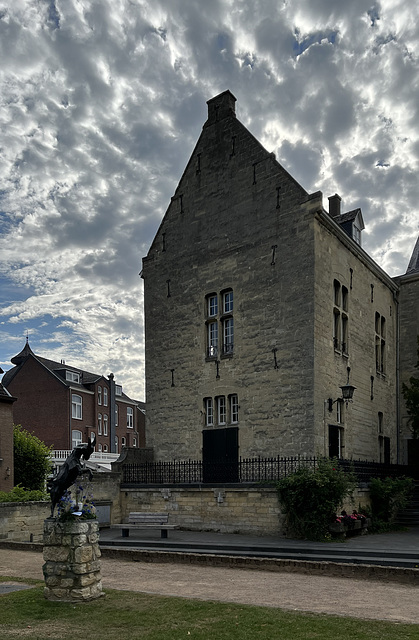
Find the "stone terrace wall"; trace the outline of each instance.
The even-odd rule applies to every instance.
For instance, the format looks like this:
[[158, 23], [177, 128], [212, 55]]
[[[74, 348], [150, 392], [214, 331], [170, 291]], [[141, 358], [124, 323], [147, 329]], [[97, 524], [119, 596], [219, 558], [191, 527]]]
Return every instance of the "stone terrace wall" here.
[[0, 540], [9, 540], [17, 542], [42, 542], [43, 536], [44, 521], [50, 514], [50, 502], [20, 502], [18, 503], [0, 503]]
[[158, 487], [154, 488], [145, 488], [125, 489], [121, 491], [121, 511], [124, 519], [132, 512], [169, 512], [169, 523], [180, 525], [181, 529], [200, 531], [212, 531], [228, 533], [238, 533], [260, 535], [276, 535], [282, 532], [282, 520], [276, 490], [272, 488], [201, 488]]

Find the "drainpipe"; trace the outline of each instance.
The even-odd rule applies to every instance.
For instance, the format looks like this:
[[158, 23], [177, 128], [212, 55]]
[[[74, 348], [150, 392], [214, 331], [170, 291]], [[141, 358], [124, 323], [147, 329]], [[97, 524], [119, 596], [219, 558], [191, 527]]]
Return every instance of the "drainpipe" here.
[[396, 440], [396, 446], [397, 464], [401, 464], [400, 457], [400, 434], [401, 430], [400, 417], [400, 315], [399, 302], [396, 291], [393, 295], [396, 311], [396, 427], [397, 431]]
[[114, 374], [110, 373], [108, 376], [109, 381], [110, 393], [110, 452], [115, 454], [115, 438], [116, 434], [115, 413], [115, 389]]

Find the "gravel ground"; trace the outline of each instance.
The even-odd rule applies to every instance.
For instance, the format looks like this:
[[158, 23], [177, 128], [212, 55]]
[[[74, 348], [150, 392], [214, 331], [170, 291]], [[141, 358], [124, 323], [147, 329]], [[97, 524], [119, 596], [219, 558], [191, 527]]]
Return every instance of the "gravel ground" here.
[[[392, 583], [291, 573], [218, 567], [204, 567], [174, 563], [166, 564], [125, 561], [111, 558], [102, 558], [102, 576], [104, 588], [108, 588], [206, 600], [231, 602], [368, 619], [374, 619], [419, 624], [419, 587]], [[43, 579], [42, 569], [43, 559], [40, 552], [0, 549], [0, 575], [12, 577]]]

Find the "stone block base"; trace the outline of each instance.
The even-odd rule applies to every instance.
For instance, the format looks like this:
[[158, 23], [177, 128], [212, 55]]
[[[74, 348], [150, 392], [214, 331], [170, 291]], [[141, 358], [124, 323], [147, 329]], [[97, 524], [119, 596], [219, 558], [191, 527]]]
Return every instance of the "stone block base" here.
[[103, 596], [100, 568], [99, 525], [97, 520], [59, 522], [51, 518], [44, 520], [44, 541], [43, 556], [45, 561], [43, 568], [45, 583], [44, 595], [48, 600], [78, 602], [91, 600]]

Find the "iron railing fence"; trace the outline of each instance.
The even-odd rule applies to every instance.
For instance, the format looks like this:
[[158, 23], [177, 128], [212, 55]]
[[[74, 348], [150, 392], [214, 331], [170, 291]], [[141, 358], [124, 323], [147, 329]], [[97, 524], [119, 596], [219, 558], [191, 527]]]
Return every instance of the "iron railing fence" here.
[[[189, 485], [215, 483], [272, 483], [304, 467], [315, 468], [320, 458], [314, 457], [286, 457], [278, 456], [270, 458], [249, 458], [236, 461], [206, 462], [195, 460], [143, 463], [139, 464], [124, 464], [122, 470], [123, 476], [122, 485], [139, 485], [143, 484], [166, 485], [184, 484]], [[389, 476], [412, 475], [408, 466], [373, 462], [338, 459], [338, 465], [346, 471], [355, 473], [359, 482], [368, 482], [373, 477], [383, 478]]]

